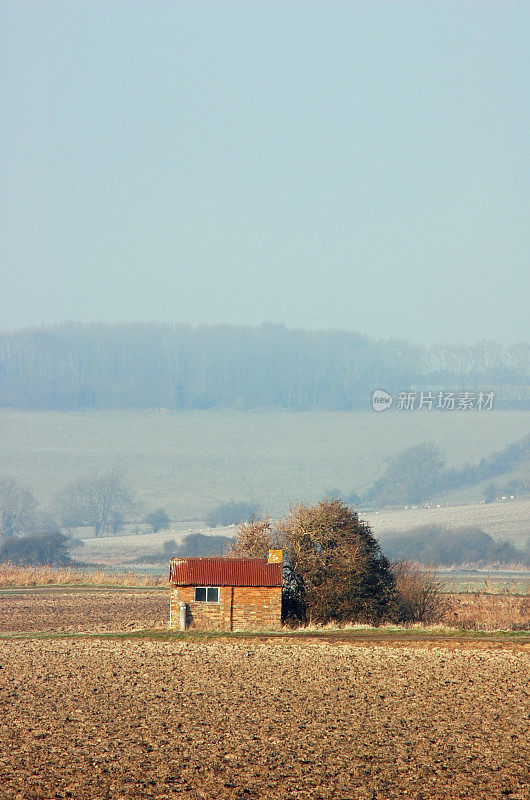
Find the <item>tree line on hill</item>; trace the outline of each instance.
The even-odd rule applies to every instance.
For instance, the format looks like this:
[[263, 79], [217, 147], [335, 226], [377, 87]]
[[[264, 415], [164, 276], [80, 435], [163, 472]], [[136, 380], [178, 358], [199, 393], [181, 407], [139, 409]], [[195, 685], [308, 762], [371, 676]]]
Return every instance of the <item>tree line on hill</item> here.
[[357, 504], [361, 503], [378, 506], [401, 504], [420, 504], [449, 491], [477, 485], [492, 478], [496, 478], [516, 470], [520, 472], [519, 477], [510, 479], [503, 485], [491, 485], [484, 490], [484, 498], [488, 503], [503, 495], [522, 495], [530, 491], [530, 434], [473, 465], [468, 463], [459, 468], [446, 468], [446, 456], [435, 444], [428, 442], [419, 443], [388, 458], [384, 472], [362, 497], [352, 494], [349, 498]]
[[380, 536], [381, 546], [389, 559], [397, 561], [405, 559], [426, 565], [447, 566], [471, 565], [475, 567], [483, 567], [487, 565], [507, 565], [530, 564], [530, 538], [524, 552], [506, 540], [496, 540], [477, 526], [450, 527], [437, 525], [425, 525], [412, 528], [405, 532], [394, 532]]
[[462, 345], [439, 345], [428, 348], [397, 339], [376, 341], [352, 332], [292, 330], [278, 323], [254, 327], [220, 325], [193, 327], [186, 325], [135, 323], [115, 325], [68, 323], [58, 325], [0, 333], [0, 407], [35, 409], [146, 409], [274, 408], [295, 410], [367, 408], [373, 391], [379, 387], [393, 394], [404, 391], [495, 391], [495, 407], [530, 408], [527, 381], [529, 371], [530, 347], [522, 342], [506, 347], [491, 341]]
[[[519, 477], [513, 477], [503, 483], [490, 483], [483, 491], [484, 500], [489, 503], [501, 497], [524, 495], [530, 491], [530, 436], [526, 436], [486, 458], [482, 458], [477, 464], [466, 464], [459, 468], [446, 468], [446, 455], [432, 442], [422, 442], [405, 449], [387, 459], [383, 474], [363, 494], [352, 490], [329, 489], [324, 493], [327, 498], [337, 498], [356, 507], [379, 507], [398, 504], [421, 504], [448, 491], [477, 485], [491, 478], [496, 478], [519, 469]], [[258, 502], [253, 500], [244, 502], [229, 501], [218, 504], [207, 513], [206, 520], [210, 527], [225, 526], [242, 522], [258, 516], [261, 510]]]

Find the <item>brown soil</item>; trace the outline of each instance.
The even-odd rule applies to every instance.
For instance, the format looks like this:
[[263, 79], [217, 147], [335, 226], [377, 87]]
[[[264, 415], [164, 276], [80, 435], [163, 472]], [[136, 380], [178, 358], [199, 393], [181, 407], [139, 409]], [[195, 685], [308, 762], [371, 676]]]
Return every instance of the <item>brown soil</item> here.
[[128, 630], [166, 626], [169, 618], [169, 590], [128, 589], [124, 590], [72, 589], [50, 589], [15, 590], [8, 592], [0, 592], [0, 632], [49, 631], [75, 632], [88, 631], [94, 632]]
[[343, 641], [338, 647], [314, 641], [296, 642], [291, 638], [282, 642], [249, 640], [185, 641], [24, 640], [0, 641], [0, 742], [0, 783], [2, 800], [48, 800], [67, 797], [93, 800], [229, 798], [351, 800], [433, 800], [501, 798], [520, 800], [528, 796], [530, 752], [527, 733], [530, 669], [526, 653], [504, 650], [478, 651], [379, 646], [361, 647]]

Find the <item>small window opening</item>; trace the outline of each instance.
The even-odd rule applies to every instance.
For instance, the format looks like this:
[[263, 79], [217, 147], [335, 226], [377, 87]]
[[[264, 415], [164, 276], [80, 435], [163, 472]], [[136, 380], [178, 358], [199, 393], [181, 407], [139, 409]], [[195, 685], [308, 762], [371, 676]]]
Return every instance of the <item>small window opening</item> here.
[[194, 598], [195, 602], [200, 602], [219, 603], [219, 587], [195, 587], [195, 591]]

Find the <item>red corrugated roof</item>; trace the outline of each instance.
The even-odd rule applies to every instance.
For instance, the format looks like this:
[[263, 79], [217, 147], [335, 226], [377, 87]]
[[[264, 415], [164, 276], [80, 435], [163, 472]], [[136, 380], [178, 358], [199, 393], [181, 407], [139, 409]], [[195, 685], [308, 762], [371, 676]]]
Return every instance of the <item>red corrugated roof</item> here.
[[172, 558], [170, 564], [170, 581], [178, 585], [211, 586], [257, 586], [270, 587], [282, 585], [282, 564], [269, 564], [266, 559], [195, 558]]

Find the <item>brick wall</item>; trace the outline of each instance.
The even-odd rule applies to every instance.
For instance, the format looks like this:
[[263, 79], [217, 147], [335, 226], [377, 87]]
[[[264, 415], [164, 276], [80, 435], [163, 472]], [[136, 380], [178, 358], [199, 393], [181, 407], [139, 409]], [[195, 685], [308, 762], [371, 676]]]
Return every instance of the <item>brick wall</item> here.
[[281, 587], [219, 587], [219, 603], [194, 602], [194, 586], [172, 586], [170, 597], [170, 627], [178, 630], [180, 613], [179, 602], [185, 602], [187, 606], [187, 627], [215, 630], [269, 630], [281, 627]]

